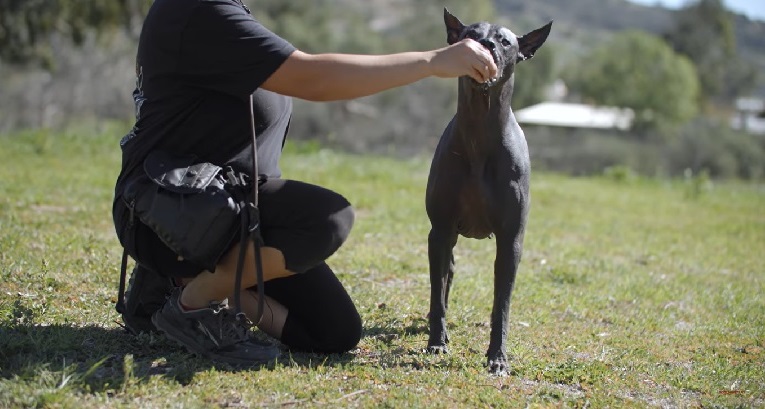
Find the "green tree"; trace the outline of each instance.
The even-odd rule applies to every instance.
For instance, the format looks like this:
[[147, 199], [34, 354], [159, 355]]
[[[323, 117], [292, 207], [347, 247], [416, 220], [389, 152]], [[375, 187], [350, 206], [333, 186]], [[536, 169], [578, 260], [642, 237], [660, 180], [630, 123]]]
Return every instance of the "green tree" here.
[[535, 104], [543, 101], [545, 97], [544, 93], [547, 87], [554, 81], [556, 73], [555, 71], [554, 44], [545, 44], [534, 56], [531, 60], [520, 63], [516, 66], [514, 90], [513, 95], [513, 107], [516, 109]]
[[81, 44], [89, 31], [100, 33], [116, 28], [123, 27], [132, 30], [151, 4], [151, 0], [0, 0], [0, 60], [18, 64], [34, 62], [50, 63], [47, 58], [51, 35], [58, 35], [71, 40], [76, 44]]
[[252, 10], [256, 18], [272, 31], [289, 41], [300, 49], [309, 52], [326, 51], [333, 48], [335, 40], [331, 28], [334, 10], [336, 11], [336, 2], [329, 0], [315, 0], [310, 7], [306, 7], [305, 2], [296, 0], [260, 0], [258, 1], [249, 1]]
[[637, 114], [636, 125], [648, 125], [681, 124], [694, 117], [698, 111], [699, 80], [694, 65], [685, 57], [677, 54], [659, 37], [641, 31], [629, 31], [617, 35], [607, 43], [595, 49], [575, 66], [567, 70], [568, 74], [566, 79], [571, 90], [580, 94], [587, 100], [599, 104], [633, 108]]
[[679, 53], [688, 57], [699, 68], [698, 73], [701, 86], [701, 96], [704, 100], [717, 99], [730, 99], [756, 84], [756, 69], [739, 58], [736, 53], [736, 41], [732, 14], [726, 8], [722, 0], [699, 0], [689, 4], [675, 13], [674, 25], [664, 36], [665, 40]]
[[446, 32], [443, 17], [443, 11], [445, 7], [465, 24], [469, 24], [480, 21], [488, 21], [497, 22], [493, 2], [489, 0], [458, 1], [452, 0], [421, 0], [401, 4], [409, 10], [397, 10], [397, 14], [394, 19], [390, 19], [392, 23], [385, 28], [383, 32], [394, 50], [418, 50], [431, 49], [447, 45]]

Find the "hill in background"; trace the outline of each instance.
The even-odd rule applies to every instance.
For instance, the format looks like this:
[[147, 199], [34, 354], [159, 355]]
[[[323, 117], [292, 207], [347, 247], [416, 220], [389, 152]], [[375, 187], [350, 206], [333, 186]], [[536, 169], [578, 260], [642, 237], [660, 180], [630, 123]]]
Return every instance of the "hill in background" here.
[[[281, 35], [302, 47], [301, 40], [312, 44], [310, 51], [386, 52], [439, 46], [445, 44], [440, 9], [446, 6], [468, 22], [475, 18], [507, 23], [518, 33], [526, 32], [550, 20], [555, 20], [553, 32], [535, 64], [543, 64], [543, 52], [554, 52], [554, 66], [559, 68], [604, 42], [620, 31], [634, 28], [659, 35], [671, 27], [675, 11], [661, 7], [637, 5], [626, 0], [476, 0], [469, 3], [453, 0], [317, 0], [310, 9], [294, 1], [252, 0], [254, 14]], [[135, 33], [117, 32], [108, 43], [90, 38], [82, 48], [75, 48], [61, 36], [51, 35], [49, 43], [56, 70], [21, 68], [0, 63], [0, 132], [27, 127], [60, 127], [84, 119], [117, 119], [129, 121], [133, 114], [132, 92], [135, 50], [137, 43]], [[354, 101], [328, 104], [299, 103], [292, 133], [295, 138], [318, 139], [357, 151], [374, 151], [408, 153], [430, 149], [453, 112], [455, 87], [453, 81], [427, 80], [409, 87]], [[755, 64], [761, 74], [756, 94], [765, 98], [765, 21], [752, 21], [743, 15], [734, 15], [737, 46], [740, 57]], [[330, 32], [329, 36], [315, 35], [320, 29]]]
[[[584, 52], [616, 32], [629, 29], [637, 29], [660, 35], [671, 28], [676, 11], [660, 6], [646, 6], [623, 0], [537, 0], [533, 1], [519, 0], [497, 0], [495, 5], [499, 14], [508, 18], [523, 29], [528, 29], [542, 21], [555, 20], [555, 30], [551, 40], [561, 45], [565, 52], [575, 54]], [[750, 19], [742, 14], [733, 14], [738, 52], [742, 58], [755, 64], [760, 72], [760, 84], [758, 95], [765, 97], [765, 21]]]

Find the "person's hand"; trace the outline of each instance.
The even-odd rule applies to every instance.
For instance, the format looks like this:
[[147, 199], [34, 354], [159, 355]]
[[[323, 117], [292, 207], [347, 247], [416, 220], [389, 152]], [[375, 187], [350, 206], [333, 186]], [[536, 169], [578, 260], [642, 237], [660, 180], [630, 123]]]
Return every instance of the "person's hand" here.
[[434, 54], [430, 61], [430, 68], [434, 76], [445, 78], [457, 77], [467, 75], [480, 83], [494, 79], [497, 75], [497, 67], [489, 51], [483, 46], [477, 42], [471, 39], [465, 39], [447, 47], [440, 49], [434, 51]]

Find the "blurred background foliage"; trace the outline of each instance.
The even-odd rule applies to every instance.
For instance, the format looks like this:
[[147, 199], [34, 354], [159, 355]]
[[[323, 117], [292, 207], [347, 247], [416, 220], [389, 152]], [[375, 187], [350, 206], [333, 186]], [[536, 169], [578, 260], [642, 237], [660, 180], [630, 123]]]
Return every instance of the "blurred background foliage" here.
[[[554, 20], [552, 35], [534, 59], [518, 66], [513, 106], [516, 110], [551, 98], [552, 85], [565, 84], [565, 101], [633, 108], [637, 119], [630, 132], [524, 126], [536, 167], [579, 174], [599, 173], [619, 165], [649, 175], [674, 176], [706, 170], [711, 176], [762, 179], [765, 174], [765, 138], [728, 127], [736, 99], [743, 96], [765, 98], [765, 24], [728, 11], [721, 0], [690, 1], [680, 10], [641, 6], [622, 0], [473, 0], [469, 2], [450, 0], [313, 0], [246, 0], [257, 20], [307, 52], [382, 53], [436, 48], [446, 44], [441, 11], [445, 6], [465, 23], [486, 20], [508, 26], [519, 35]], [[0, 0], [0, 132], [6, 133], [23, 128], [61, 128], [76, 124], [123, 120], [127, 131], [133, 110], [131, 98], [135, 50], [143, 18], [152, 0]], [[323, 145], [356, 152], [413, 155], [430, 153], [455, 109], [456, 83], [448, 80], [428, 79], [413, 85], [358, 100], [329, 103], [297, 101], [291, 138], [318, 140]]]
[[[690, 59], [673, 51], [670, 45], [658, 37], [645, 32], [631, 30], [616, 34], [605, 43], [593, 49], [586, 58], [587, 64], [576, 63], [565, 71], [565, 78], [568, 85], [579, 92], [584, 100], [602, 105], [628, 107], [636, 111], [637, 127], [647, 127], [669, 124], [685, 123], [698, 115], [700, 94], [699, 78], [695, 66]], [[624, 83], [629, 79], [629, 86]]]

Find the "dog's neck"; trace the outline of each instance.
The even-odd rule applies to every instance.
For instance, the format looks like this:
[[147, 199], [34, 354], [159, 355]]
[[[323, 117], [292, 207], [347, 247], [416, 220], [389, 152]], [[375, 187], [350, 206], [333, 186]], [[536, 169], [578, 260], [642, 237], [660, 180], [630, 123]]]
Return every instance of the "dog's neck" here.
[[485, 89], [478, 88], [469, 78], [460, 78], [459, 83], [457, 112], [454, 118], [451, 149], [471, 164], [469, 173], [480, 176], [484, 170], [484, 162], [495, 153], [503, 150], [503, 146], [508, 146], [507, 138], [515, 138], [523, 135], [516, 121], [511, 108], [511, 99], [513, 91], [513, 75], [509, 78]]
[[511, 101], [514, 85], [514, 74], [491, 87], [484, 89], [477, 88], [471, 79], [463, 77], [458, 80], [458, 100], [456, 120], [458, 129], [469, 130], [471, 135], [482, 134], [487, 134], [491, 127], [497, 127], [501, 130], [508, 123], [514, 121], [511, 106]]

